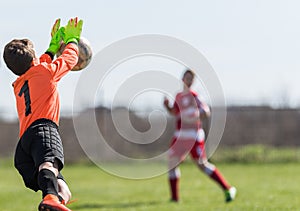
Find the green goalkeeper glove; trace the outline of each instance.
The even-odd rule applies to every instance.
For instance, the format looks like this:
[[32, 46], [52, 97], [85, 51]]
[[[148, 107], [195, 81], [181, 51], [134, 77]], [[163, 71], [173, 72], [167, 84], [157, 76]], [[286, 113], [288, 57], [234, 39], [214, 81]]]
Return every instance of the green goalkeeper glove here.
[[83, 22], [81, 19], [79, 22], [77, 16], [75, 19], [71, 19], [69, 20], [67, 25], [65, 26], [64, 35], [63, 39], [66, 44], [73, 42], [78, 44], [80, 37], [82, 29]]
[[54, 24], [51, 31], [51, 39], [49, 47], [47, 50], [47, 52], [49, 52], [53, 54], [54, 55], [56, 54], [60, 47], [61, 42], [63, 35], [64, 29], [62, 26], [60, 29], [60, 19], [57, 19]]

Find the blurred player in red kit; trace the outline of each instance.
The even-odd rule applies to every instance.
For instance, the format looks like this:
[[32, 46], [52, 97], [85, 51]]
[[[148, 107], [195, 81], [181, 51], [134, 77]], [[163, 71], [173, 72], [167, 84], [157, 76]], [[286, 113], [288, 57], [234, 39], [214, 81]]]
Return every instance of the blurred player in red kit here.
[[225, 201], [228, 202], [232, 201], [235, 197], [236, 193], [236, 188], [230, 185], [225, 179], [217, 168], [212, 164], [208, 162], [205, 152], [205, 134], [203, 129], [201, 120], [210, 116], [210, 111], [209, 106], [198, 98], [197, 93], [191, 90], [191, 88], [195, 76], [193, 71], [189, 70], [186, 70], [183, 75], [182, 81], [184, 86], [183, 91], [178, 93], [176, 96], [174, 104], [171, 108], [167, 98], [164, 99], [164, 105], [168, 112], [176, 117], [176, 130], [172, 139], [169, 154], [169, 170], [168, 174], [171, 193], [171, 201], [175, 202], [179, 201], [179, 181], [181, 173], [180, 172], [179, 165], [185, 158], [188, 153], [199, 168], [213, 180], [219, 184], [224, 191], [225, 195]]
[[[68, 24], [64, 27], [60, 27], [60, 19], [57, 19], [51, 31], [51, 41], [49, 47], [41, 57], [37, 59], [33, 44], [29, 39], [14, 39], [5, 46], [3, 56], [5, 62], [7, 66], [12, 72], [18, 76], [13, 85], [16, 101], [20, 128], [19, 135], [20, 138], [15, 151], [14, 164], [16, 168], [22, 176], [25, 186], [35, 191], [41, 190], [43, 199], [38, 208], [41, 211], [71, 211], [65, 206], [71, 197], [71, 193], [66, 182], [60, 172], [64, 165], [63, 145], [60, 137], [58, 129], [60, 110], [60, 102], [57, 88], [57, 84], [63, 76], [67, 74], [76, 64], [78, 60], [78, 40], [79, 42], [83, 21], [76, 18], [69, 20]], [[61, 56], [55, 59], [54, 57], [59, 49], [62, 41], [67, 45]]]

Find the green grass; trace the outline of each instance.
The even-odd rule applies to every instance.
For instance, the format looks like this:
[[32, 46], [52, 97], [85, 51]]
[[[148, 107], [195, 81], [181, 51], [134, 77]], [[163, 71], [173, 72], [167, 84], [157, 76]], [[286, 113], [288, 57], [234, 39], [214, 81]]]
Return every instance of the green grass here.
[[[73, 194], [73, 198], [79, 200], [69, 206], [72, 210], [79, 211], [114, 210], [141, 210], [139, 211], [152, 210], [158, 211], [177, 210], [234, 210], [238, 211], [243, 210], [298, 210], [300, 206], [300, 187], [298, 183], [300, 172], [300, 167], [299, 163], [277, 164], [234, 164], [224, 163], [217, 165], [219, 169], [230, 182], [238, 188], [238, 195], [236, 200], [228, 204], [224, 203], [224, 195], [220, 188], [195, 167], [192, 163], [186, 162], [181, 165], [182, 175], [180, 196], [181, 194], [181, 202], [177, 204], [169, 202], [169, 192], [166, 174], [152, 179], [140, 180], [132, 180], [120, 178], [107, 174], [97, 167], [92, 165], [76, 164], [78, 165], [66, 165], [63, 173], [68, 182]], [[42, 195], [25, 188], [19, 175], [10, 162], [0, 162], [0, 211], [8, 211], [25, 210], [27, 211], [36, 210]]]
[[231, 163], [235, 162], [240, 163], [262, 163], [260, 162], [267, 163], [279, 163], [296, 162], [300, 162], [300, 147], [277, 147], [262, 145], [247, 145], [243, 146], [239, 146], [227, 148], [225, 147], [219, 147], [211, 159], [218, 163], [220, 162]]

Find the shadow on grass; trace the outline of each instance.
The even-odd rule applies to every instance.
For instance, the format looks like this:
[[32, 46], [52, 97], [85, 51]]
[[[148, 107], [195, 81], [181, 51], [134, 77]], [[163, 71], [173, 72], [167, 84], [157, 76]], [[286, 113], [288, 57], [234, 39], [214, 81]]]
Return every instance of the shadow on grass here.
[[137, 207], [148, 206], [157, 205], [161, 203], [162, 202], [154, 201], [150, 201], [145, 202], [139, 202], [117, 203], [107, 204], [95, 203], [91, 203], [81, 204], [76, 206], [72, 206], [72, 209], [77, 210], [88, 209], [92, 209], [109, 208], [113, 208], [117, 209], [118, 208], [120, 209]]

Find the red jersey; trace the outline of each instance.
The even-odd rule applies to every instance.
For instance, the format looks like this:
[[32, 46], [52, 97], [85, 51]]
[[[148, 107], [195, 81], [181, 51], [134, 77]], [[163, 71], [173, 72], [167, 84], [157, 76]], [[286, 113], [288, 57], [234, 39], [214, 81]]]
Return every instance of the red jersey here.
[[57, 89], [57, 82], [77, 64], [78, 58], [78, 46], [73, 43], [69, 43], [66, 47], [62, 55], [53, 61], [48, 54], [43, 54], [40, 58], [33, 61], [33, 64], [27, 72], [20, 76], [13, 84], [19, 120], [19, 136], [21, 137], [26, 130], [32, 123], [38, 119], [45, 118], [53, 121], [58, 125], [59, 121], [60, 107], [59, 95]]
[[[177, 131], [180, 130], [199, 130], [202, 126], [200, 119], [200, 113], [203, 112], [207, 111], [208, 107], [202, 103], [201, 102], [195, 92], [190, 90], [191, 91], [185, 92], [181, 92], [176, 95], [175, 101], [173, 107], [175, 109], [176, 119], [176, 127]], [[196, 118], [194, 117], [199, 117], [198, 121], [191, 122], [187, 122], [183, 121], [183, 119], [187, 119]]]

